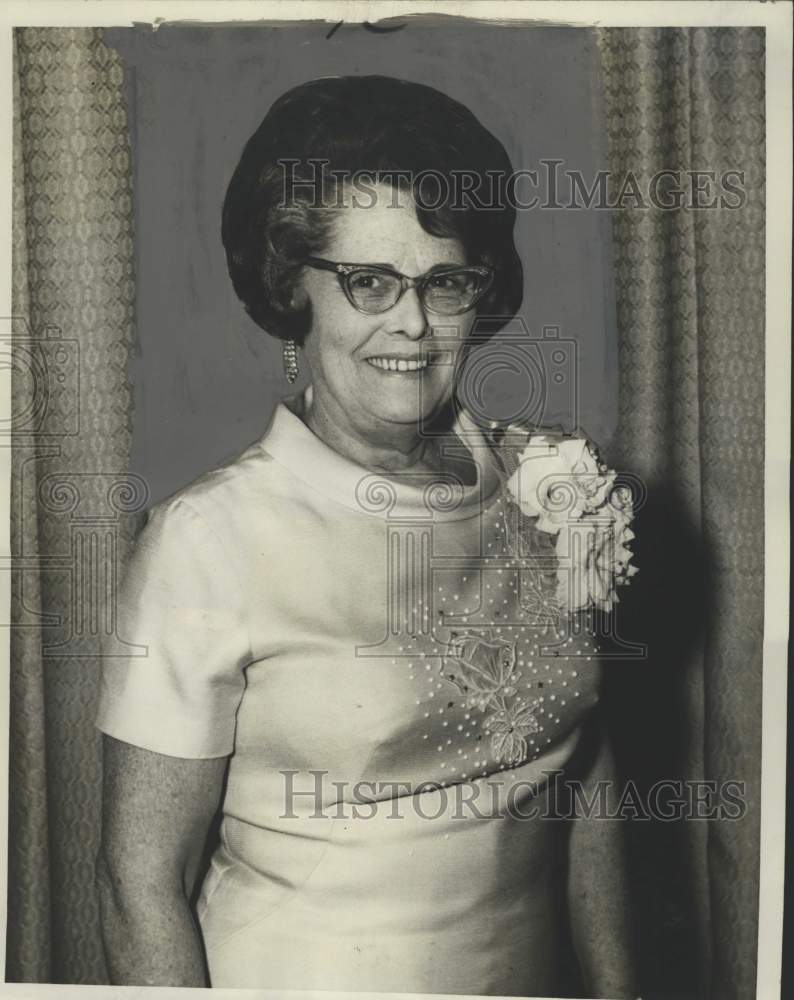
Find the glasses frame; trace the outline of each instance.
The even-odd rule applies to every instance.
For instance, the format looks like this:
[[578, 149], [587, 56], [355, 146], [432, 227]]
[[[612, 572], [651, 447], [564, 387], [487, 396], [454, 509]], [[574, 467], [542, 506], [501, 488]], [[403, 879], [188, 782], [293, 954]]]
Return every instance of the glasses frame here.
[[[484, 265], [453, 265], [434, 269], [414, 278], [407, 276], [392, 268], [384, 265], [347, 263], [331, 261], [323, 258], [310, 256], [305, 259], [308, 267], [335, 273], [346, 297], [356, 311], [368, 315], [380, 315], [395, 307], [409, 288], [416, 288], [419, 299], [424, 309], [437, 315], [450, 316], [462, 315], [474, 308], [490, 288], [494, 277], [494, 269]], [[463, 271], [475, 271], [485, 282], [471, 303], [455, 312], [447, 313], [438, 313], [428, 307], [425, 302], [425, 288], [431, 279]], [[371, 311], [363, 309], [357, 304], [349, 287], [349, 282], [354, 275], [362, 271], [382, 274], [398, 278], [401, 285], [400, 293], [393, 303], [384, 309]]]

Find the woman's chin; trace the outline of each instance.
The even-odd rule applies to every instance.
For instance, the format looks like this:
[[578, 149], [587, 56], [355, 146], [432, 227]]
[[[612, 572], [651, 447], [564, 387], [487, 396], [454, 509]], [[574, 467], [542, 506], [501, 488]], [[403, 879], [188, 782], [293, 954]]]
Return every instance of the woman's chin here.
[[371, 400], [369, 411], [375, 419], [385, 423], [414, 424], [421, 424], [433, 419], [443, 404], [444, 398], [437, 393], [411, 392], [404, 392], [398, 393], [384, 392], [376, 399]]

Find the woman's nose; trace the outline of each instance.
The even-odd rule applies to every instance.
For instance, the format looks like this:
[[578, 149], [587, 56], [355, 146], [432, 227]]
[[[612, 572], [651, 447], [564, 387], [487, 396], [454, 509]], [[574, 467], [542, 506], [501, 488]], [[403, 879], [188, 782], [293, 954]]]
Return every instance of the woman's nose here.
[[419, 339], [427, 333], [429, 326], [427, 317], [415, 288], [411, 287], [406, 290], [390, 312], [390, 332], [401, 333], [411, 339]]

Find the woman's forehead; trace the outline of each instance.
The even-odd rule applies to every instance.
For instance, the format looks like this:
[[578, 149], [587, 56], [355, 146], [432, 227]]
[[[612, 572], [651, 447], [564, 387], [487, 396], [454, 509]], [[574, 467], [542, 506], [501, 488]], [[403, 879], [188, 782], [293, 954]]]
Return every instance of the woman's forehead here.
[[428, 267], [440, 262], [465, 262], [465, 253], [458, 239], [434, 236], [423, 229], [417, 216], [415, 204], [410, 194], [380, 184], [376, 190], [377, 197], [360, 197], [332, 210], [333, 220], [326, 254], [334, 260], [387, 264], [400, 268], [407, 260], [412, 263], [429, 261]]

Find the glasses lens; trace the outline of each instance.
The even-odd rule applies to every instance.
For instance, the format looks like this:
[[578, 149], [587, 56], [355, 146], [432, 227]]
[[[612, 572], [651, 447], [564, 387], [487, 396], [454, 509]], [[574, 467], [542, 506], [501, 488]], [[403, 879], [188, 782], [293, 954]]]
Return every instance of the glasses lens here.
[[451, 315], [464, 312], [472, 307], [488, 287], [488, 277], [475, 269], [462, 269], [452, 272], [448, 272], [430, 276], [424, 285], [424, 302], [427, 309], [440, 314]]
[[399, 298], [401, 287], [400, 278], [382, 272], [362, 270], [352, 273], [347, 280], [347, 287], [350, 295], [357, 308], [365, 312], [376, 313], [385, 311], [393, 306]]

